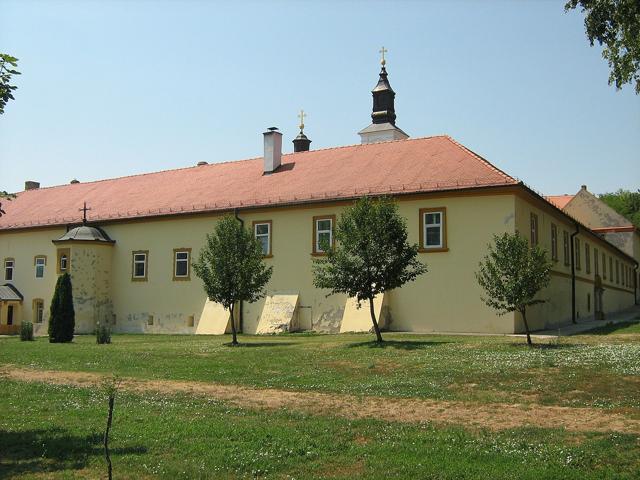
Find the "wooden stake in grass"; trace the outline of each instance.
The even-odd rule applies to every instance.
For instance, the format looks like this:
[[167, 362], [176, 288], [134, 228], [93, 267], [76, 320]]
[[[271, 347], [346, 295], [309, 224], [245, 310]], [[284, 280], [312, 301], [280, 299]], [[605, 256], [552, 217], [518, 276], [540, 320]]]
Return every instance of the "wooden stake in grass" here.
[[103, 383], [103, 389], [108, 400], [108, 412], [106, 429], [103, 440], [105, 456], [107, 464], [108, 474], [108, 479], [112, 480], [112, 464], [109, 449], [109, 436], [112, 424], [113, 416], [113, 412], [117, 390], [119, 385], [119, 382], [116, 377], [112, 377]]

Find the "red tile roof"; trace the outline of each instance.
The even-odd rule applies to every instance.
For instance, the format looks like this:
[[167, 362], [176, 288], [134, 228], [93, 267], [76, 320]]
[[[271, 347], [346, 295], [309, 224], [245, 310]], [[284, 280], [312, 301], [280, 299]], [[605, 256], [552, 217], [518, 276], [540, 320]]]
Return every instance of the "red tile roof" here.
[[566, 195], [551, 196], [547, 196], [545, 197], [548, 201], [556, 206], [561, 209], [564, 209], [567, 204], [573, 199], [575, 195], [570, 195], [564, 194]]
[[447, 136], [429, 137], [326, 149], [283, 155], [283, 165], [273, 174], [263, 176], [263, 159], [259, 158], [178, 169], [91, 182], [64, 185], [20, 192], [14, 200], [2, 203], [7, 215], [0, 217], [0, 230], [38, 226], [59, 225], [80, 222], [83, 214], [77, 210], [86, 202], [91, 209], [88, 216], [91, 222], [231, 209], [354, 198], [366, 194], [399, 194], [518, 184], [517, 180], [501, 171], [479, 156]]

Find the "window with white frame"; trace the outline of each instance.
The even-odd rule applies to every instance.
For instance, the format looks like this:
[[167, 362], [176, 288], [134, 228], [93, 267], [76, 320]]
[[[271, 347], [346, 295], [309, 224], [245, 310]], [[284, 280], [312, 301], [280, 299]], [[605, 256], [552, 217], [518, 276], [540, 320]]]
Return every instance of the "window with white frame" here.
[[5, 259], [4, 262], [5, 276], [5, 280], [9, 281], [13, 280], [14, 269], [15, 263], [13, 259]]
[[428, 250], [432, 249], [437, 250], [446, 248], [446, 237], [445, 228], [446, 214], [444, 208], [442, 209], [421, 209], [421, 243], [420, 247], [424, 250]]
[[271, 229], [272, 225], [271, 221], [257, 221], [253, 223], [254, 231], [254, 235], [260, 244], [262, 249], [263, 256], [271, 256]]
[[174, 279], [190, 279], [190, 249], [174, 249]]
[[41, 299], [34, 299], [33, 304], [33, 315], [34, 323], [42, 323], [44, 319], [44, 301]]
[[314, 217], [314, 253], [325, 253], [325, 246], [333, 247], [333, 230], [334, 216], [329, 217]]
[[37, 258], [36, 256], [34, 261], [35, 267], [35, 277], [38, 278], [43, 278], [44, 276], [45, 267], [46, 263], [46, 257], [42, 256], [38, 256]]
[[132, 279], [138, 281], [147, 280], [148, 260], [148, 251], [136, 251], [132, 253]]

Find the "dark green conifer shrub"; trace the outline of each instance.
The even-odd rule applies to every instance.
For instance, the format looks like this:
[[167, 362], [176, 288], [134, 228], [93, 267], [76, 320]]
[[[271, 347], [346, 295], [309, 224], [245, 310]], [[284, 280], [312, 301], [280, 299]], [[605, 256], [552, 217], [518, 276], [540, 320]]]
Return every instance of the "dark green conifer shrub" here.
[[73, 340], [75, 325], [75, 313], [73, 303], [73, 297], [71, 279], [70, 274], [66, 273], [58, 277], [50, 309], [50, 318], [48, 330], [50, 343], [57, 343], [70, 342]]

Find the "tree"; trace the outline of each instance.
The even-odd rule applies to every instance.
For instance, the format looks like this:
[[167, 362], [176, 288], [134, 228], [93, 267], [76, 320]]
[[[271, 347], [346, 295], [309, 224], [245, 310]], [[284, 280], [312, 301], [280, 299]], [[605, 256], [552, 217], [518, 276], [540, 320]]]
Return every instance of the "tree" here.
[[374, 298], [379, 294], [400, 287], [427, 272], [426, 266], [417, 259], [418, 245], [407, 243], [406, 221], [398, 213], [397, 206], [391, 199], [383, 198], [376, 200], [364, 197], [345, 210], [341, 216], [335, 233], [337, 244], [334, 249], [325, 242], [321, 246], [326, 253], [324, 258], [313, 260], [314, 286], [331, 290], [330, 294], [343, 293], [356, 298], [359, 308], [362, 302], [368, 301], [371, 318], [378, 344], [383, 342], [374, 309]]
[[617, 212], [625, 217], [638, 228], [640, 228], [640, 189], [635, 192], [627, 190], [620, 189], [614, 193], [607, 193], [599, 195], [600, 199]]
[[70, 342], [73, 340], [75, 325], [75, 315], [71, 279], [70, 275], [66, 273], [58, 277], [50, 309], [50, 319], [48, 329], [50, 343], [57, 343]]
[[249, 231], [244, 228], [239, 221], [232, 216], [225, 216], [216, 224], [213, 234], [207, 234], [207, 241], [205, 247], [200, 251], [198, 261], [193, 266], [195, 273], [203, 281], [206, 294], [210, 300], [221, 304], [230, 312], [233, 338], [232, 345], [238, 345], [234, 316], [235, 304], [242, 301], [254, 302], [264, 296], [264, 288], [272, 275], [272, 267], [266, 267], [263, 261], [262, 246]]
[[485, 291], [487, 296], [480, 297], [489, 306], [497, 310], [499, 316], [511, 312], [518, 311], [522, 316], [525, 327], [528, 346], [532, 345], [526, 314], [527, 307], [546, 302], [545, 300], [535, 298], [539, 291], [550, 283], [551, 264], [547, 257], [546, 252], [537, 245], [530, 247], [527, 241], [517, 234], [504, 233], [500, 236], [494, 234], [494, 245], [488, 244], [489, 252], [479, 264], [480, 269], [476, 274], [477, 281]]
[[600, 45], [604, 45], [602, 55], [608, 62], [610, 68], [609, 85], [615, 83], [617, 89], [621, 89], [624, 84], [635, 82], [635, 93], [640, 94], [640, 2], [636, 0], [569, 0], [565, 5], [565, 11], [576, 9], [579, 5], [585, 13], [585, 30], [591, 46], [597, 41]]
[[4, 114], [4, 109], [9, 100], [15, 100], [12, 92], [16, 90], [17, 86], [10, 84], [13, 75], [20, 75], [20, 73], [16, 70], [18, 59], [7, 54], [0, 53], [0, 114]]

